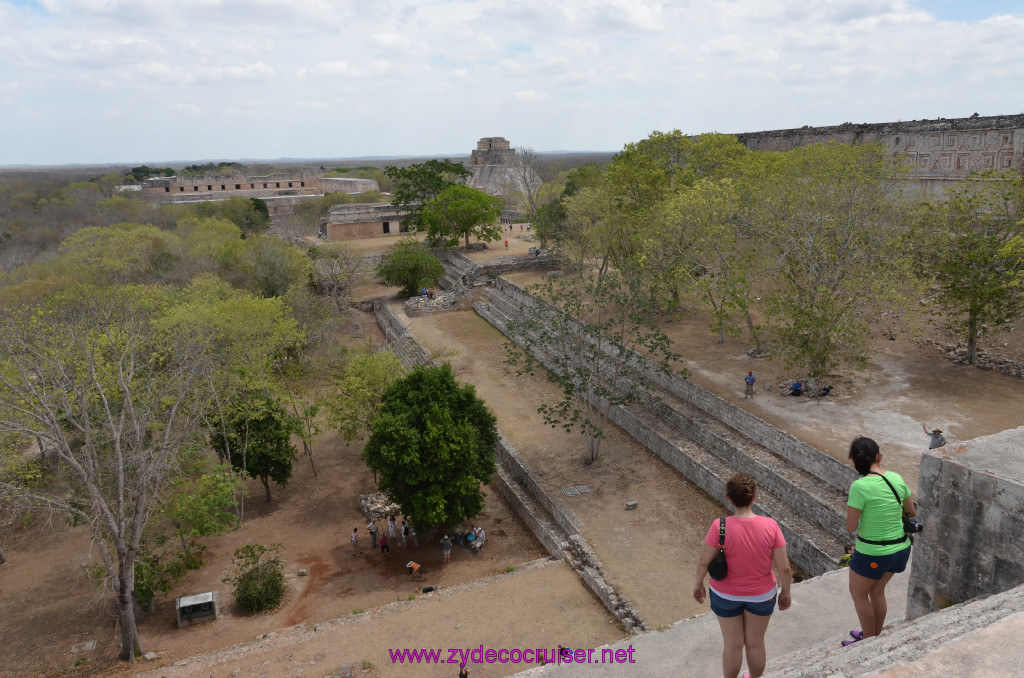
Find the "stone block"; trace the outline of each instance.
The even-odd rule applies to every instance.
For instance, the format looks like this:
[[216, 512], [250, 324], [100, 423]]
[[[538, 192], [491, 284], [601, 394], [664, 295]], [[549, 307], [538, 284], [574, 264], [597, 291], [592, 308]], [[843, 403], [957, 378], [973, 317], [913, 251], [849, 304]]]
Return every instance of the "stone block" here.
[[633, 500], [635, 501], [628, 501], [626, 502], [625, 507], [627, 511], [631, 510], [635, 510], [638, 506], [638, 501]]

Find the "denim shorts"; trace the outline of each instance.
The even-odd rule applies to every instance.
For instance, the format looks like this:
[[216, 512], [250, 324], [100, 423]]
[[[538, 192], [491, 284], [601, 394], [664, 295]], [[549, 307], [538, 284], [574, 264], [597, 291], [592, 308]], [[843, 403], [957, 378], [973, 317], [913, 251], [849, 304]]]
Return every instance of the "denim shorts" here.
[[887, 572], [900, 573], [905, 571], [912, 548], [908, 545], [905, 549], [889, 555], [873, 556], [863, 554], [855, 550], [850, 560], [850, 569], [858, 575], [875, 580], [880, 580]]
[[734, 601], [725, 599], [718, 595], [714, 590], [709, 588], [711, 610], [719, 617], [728, 618], [740, 616], [745, 611], [760, 616], [770, 616], [773, 612], [777, 598], [777, 594], [767, 601], [761, 602]]

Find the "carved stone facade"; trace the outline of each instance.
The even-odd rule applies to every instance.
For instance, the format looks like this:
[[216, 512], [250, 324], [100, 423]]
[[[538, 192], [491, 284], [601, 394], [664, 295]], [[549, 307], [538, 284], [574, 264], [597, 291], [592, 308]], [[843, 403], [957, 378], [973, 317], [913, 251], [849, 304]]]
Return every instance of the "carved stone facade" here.
[[[522, 189], [517, 186], [521, 180], [513, 170], [516, 160], [516, 152], [505, 137], [484, 137], [479, 140], [476, 149], [471, 152], [470, 161], [467, 167], [473, 174], [467, 181], [468, 185], [496, 196], [504, 196]], [[528, 170], [531, 183], [539, 184], [541, 180], [532, 170]]]
[[834, 141], [851, 144], [880, 141], [891, 155], [905, 158], [910, 168], [909, 178], [923, 193], [938, 194], [944, 187], [967, 178], [972, 171], [992, 170], [1024, 174], [1024, 114], [1007, 116], [996, 116], [865, 124], [846, 123], [836, 126], [777, 130], [737, 134], [738, 139], [751, 150], [783, 151], [810, 144]]

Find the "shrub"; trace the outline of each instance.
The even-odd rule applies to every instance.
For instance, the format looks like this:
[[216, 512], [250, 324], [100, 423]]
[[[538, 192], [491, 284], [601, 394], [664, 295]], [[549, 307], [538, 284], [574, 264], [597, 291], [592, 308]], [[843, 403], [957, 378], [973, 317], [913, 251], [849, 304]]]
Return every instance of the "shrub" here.
[[415, 239], [405, 239], [389, 247], [385, 255], [378, 266], [376, 272], [386, 285], [401, 287], [406, 296], [415, 296], [422, 286], [433, 286], [445, 273], [444, 267], [430, 251]]
[[233, 574], [223, 580], [233, 585], [235, 602], [243, 612], [251, 614], [276, 608], [282, 602], [286, 588], [284, 572], [284, 563], [278, 554], [282, 547], [279, 543], [268, 547], [256, 544], [249, 544], [235, 551], [233, 563]]

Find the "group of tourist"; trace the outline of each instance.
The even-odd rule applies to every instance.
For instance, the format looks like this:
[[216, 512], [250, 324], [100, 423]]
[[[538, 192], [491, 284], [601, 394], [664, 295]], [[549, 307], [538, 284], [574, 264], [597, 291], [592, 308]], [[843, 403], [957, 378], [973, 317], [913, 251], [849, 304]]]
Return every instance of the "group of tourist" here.
[[[720, 625], [723, 638], [722, 671], [725, 678], [738, 677], [745, 651], [748, 670], [746, 678], [756, 678], [764, 673], [766, 662], [765, 632], [775, 607], [783, 611], [790, 608], [792, 575], [784, 538], [775, 520], [754, 514], [753, 505], [757, 496], [757, 481], [742, 472], [732, 477], [726, 485], [726, 496], [736, 509], [732, 517], [716, 519], [708, 530], [696, 570], [693, 598], [702, 605], [707, 597]], [[885, 588], [894, 575], [905, 571], [912, 549], [903, 519], [917, 516], [909, 487], [897, 472], [883, 470], [879, 445], [870, 438], [858, 437], [851, 444], [848, 457], [861, 477], [852, 483], [848, 497], [846, 529], [856, 533], [856, 541], [849, 559], [849, 588], [859, 625], [841, 645], [847, 646], [881, 633], [887, 612]], [[710, 571], [712, 578], [707, 592], [704, 582]]]
[[[414, 547], [419, 547], [419, 542], [412, 524], [403, 519], [399, 526], [394, 516], [389, 516], [384, 534], [379, 531], [376, 519], [371, 519], [366, 528], [371, 540], [371, 547], [374, 551], [379, 547], [382, 559], [390, 558], [390, 545], [400, 539], [402, 548], [406, 549], [410, 543]], [[352, 529], [350, 540], [353, 556], [357, 555], [360, 549], [358, 527]]]

